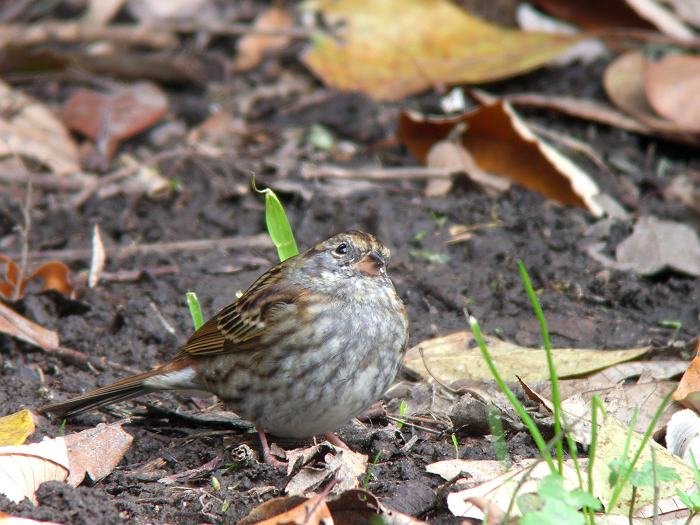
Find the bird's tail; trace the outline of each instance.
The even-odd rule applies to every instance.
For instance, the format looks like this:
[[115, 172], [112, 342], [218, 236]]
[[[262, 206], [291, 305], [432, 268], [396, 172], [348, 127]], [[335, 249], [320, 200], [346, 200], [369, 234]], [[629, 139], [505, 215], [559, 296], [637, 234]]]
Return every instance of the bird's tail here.
[[174, 361], [156, 369], [136, 375], [128, 377], [110, 385], [91, 391], [66, 401], [46, 405], [37, 409], [41, 413], [49, 413], [64, 417], [70, 416], [102, 406], [134, 398], [153, 391], [189, 388], [195, 371], [184, 362]]

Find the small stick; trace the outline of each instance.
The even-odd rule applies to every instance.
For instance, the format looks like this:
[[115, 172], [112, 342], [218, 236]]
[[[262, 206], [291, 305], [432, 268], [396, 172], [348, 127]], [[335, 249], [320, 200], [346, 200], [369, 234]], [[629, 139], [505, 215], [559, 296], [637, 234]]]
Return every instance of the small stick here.
[[250, 24], [220, 23], [208, 21], [204, 24], [192, 23], [181, 23], [158, 25], [158, 29], [184, 33], [195, 33], [199, 32], [218, 35], [231, 36], [236, 36], [253, 34], [264, 36], [284, 36], [292, 38], [297, 38], [306, 39], [323, 32], [318, 29], [299, 27], [294, 27], [270, 29], [260, 28]]
[[384, 180], [414, 180], [437, 179], [446, 179], [458, 172], [453, 169], [444, 168], [422, 167], [396, 167], [390, 168], [372, 167], [352, 169], [329, 165], [317, 166], [304, 165], [301, 169], [301, 175], [303, 179], [324, 178], [351, 179]]
[[[135, 245], [106, 247], [107, 254], [111, 258], [118, 259], [136, 255], [157, 254], [184, 251], [197, 251], [218, 249], [220, 250], [242, 248], [267, 248], [272, 247], [268, 234], [257, 234], [259, 235], [230, 237], [215, 239], [201, 239], [158, 243]], [[28, 252], [28, 256], [32, 259], [53, 259], [65, 261], [72, 261], [90, 258], [92, 251], [89, 247], [84, 249], [52, 250]], [[18, 257], [17, 252], [7, 255], [12, 258]]]

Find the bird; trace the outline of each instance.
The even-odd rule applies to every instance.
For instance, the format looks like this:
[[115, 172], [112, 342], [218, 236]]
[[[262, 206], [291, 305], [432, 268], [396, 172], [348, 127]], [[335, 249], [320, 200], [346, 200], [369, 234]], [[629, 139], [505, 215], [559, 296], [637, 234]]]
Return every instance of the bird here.
[[390, 250], [372, 234], [352, 229], [333, 236], [267, 270], [240, 296], [197, 329], [170, 362], [68, 400], [41, 407], [38, 411], [66, 417], [105, 405], [134, 398], [150, 392], [172, 390], [201, 391], [216, 395], [227, 409], [256, 425], [265, 462], [275, 464], [281, 463], [271, 457], [266, 433], [281, 437], [306, 438], [323, 434], [334, 444], [344, 445], [332, 432], [363, 412], [383, 394], [395, 379], [408, 344], [409, 330], [406, 308], [387, 273]]

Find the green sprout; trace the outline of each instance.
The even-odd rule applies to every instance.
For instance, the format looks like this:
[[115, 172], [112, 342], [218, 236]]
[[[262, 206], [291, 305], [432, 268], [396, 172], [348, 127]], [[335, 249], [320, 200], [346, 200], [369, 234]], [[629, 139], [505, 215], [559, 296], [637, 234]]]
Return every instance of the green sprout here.
[[257, 192], [265, 195], [265, 216], [267, 228], [270, 237], [277, 249], [279, 260], [283, 261], [298, 254], [299, 253], [293, 233], [286, 214], [282, 205], [275, 193], [269, 188], [259, 190], [256, 186], [253, 178], [253, 187]]
[[186, 296], [187, 304], [190, 312], [195, 330], [199, 329], [204, 323], [201, 307], [197, 296], [195, 292], [187, 291]]

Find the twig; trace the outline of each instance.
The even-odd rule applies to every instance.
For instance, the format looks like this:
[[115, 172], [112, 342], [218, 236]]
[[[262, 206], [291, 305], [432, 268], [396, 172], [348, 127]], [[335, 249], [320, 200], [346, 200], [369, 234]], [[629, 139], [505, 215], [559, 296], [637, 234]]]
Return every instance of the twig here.
[[391, 168], [371, 167], [352, 169], [327, 165], [319, 166], [303, 165], [301, 169], [301, 175], [303, 179], [324, 178], [351, 179], [382, 180], [414, 180], [437, 179], [446, 179], [458, 172], [453, 169], [425, 167], [395, 167]]
[[236, 36], [253, 34], [264, 36], [284, 36], [292, 38], [298, 38], [307, 39], [324, 31], [319, 29], [296, 27], [269, 29], [262, 28], [249, 24], [223, 23], [219, 23], [208, 21], [202, 24], [194, 23], [180, 23], [157, 25], [158, 29], [184, 33], [195, 33], [199, 32], [227, 36]]
[[37, 44], [58, 43], [70, 44], [103, 41], [137, 47], [147, 47], [156, 49], [175, 48], [178, 44], [178, 39], [173, 32], [164, 28], [143, 24], [139, 25], [131, 24], [114, 24], [103, 26], [84, 25], [79, 22], [59, 22], [43, 21], [34, 25], [16, 24], [0, 24], [0, 47], [4, 47], [10, 44], [20, 47], [32, 46]]
[[[106, 247], [107, 256], [114, 259], [124, 258], [136, 255], [157, 254], [184, 251], [197, 251], [218, 249], [220, 250], [240, 248], [267, 248], [272, 247], [268, 234], [257, 234], [259, 235], [230, 237], [215, 239], [201, 239], [148, 244]], [[72, 261], [90, 258], [92, 252], [90, 248], [82, 249], [52, 250], [28, 252], [28, 256], [32, 259], [53, 259], [65, 261]], [[9, 257], [18, 257], [17, 253], [11, 253]]]
[[20, 260], [16, 284], [13, 291], [12, 300], [17, 302], [22, 294], [22, 282], [27, 269], [29, 249], [29, 236], [31, 228], [31, 208], [32, 186], [31, 182], [27, 178], [24, 203], [21, 205], [22, 221], [22, 225], [18, 227], [20, 234]]

